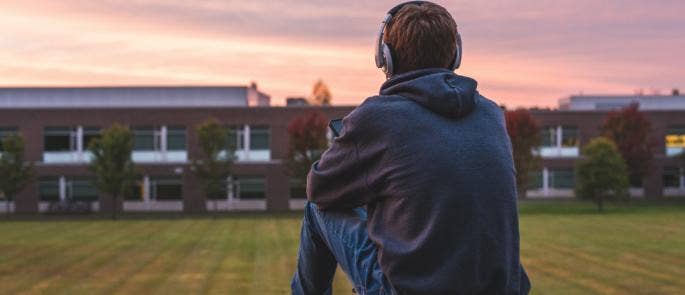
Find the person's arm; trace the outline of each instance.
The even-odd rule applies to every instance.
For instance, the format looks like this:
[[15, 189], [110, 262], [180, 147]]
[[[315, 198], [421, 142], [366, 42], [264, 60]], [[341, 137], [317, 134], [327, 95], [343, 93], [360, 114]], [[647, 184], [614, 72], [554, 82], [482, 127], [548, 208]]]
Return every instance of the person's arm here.
[[335, 138], [331, 146], [322, 156], [320, 160], [314, 163], [309, 173], [307, 181], [307, 198], [321, 209], [342, 209], [359, 207], [371, 202], [377, 198], [377, 194], [369, 187], [367, 180], [367, 173], [379, 164], [385, 151], [384, 145], [376, 128], [378, 124], [373, 121], [373, 116], [368, 108], [360, 107], [343, 120], [343, 130], [339, 137]]

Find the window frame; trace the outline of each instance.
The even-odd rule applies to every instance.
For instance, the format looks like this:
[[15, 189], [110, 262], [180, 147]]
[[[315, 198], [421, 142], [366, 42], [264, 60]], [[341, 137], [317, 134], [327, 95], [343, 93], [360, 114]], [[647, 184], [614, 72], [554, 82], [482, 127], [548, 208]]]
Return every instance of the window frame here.
[[[61, 126], [49, 126], [43, 128], [43, 151], [48, 153], [53, 152], [78, 152], [78, 134], [77, 127]], [[69, 147], [65, 148], [49, 148], [50, 140], [47, 139], [50, 137], [67, 137]]]
[[[234, 193], [234, 199], [241, 200], [266, 200], [267, 188], [266, 177], [258, 175], [245, 175], [243, 176], [239, 176], [234, 178], [234, 183], [233, 187]], [[243, 190], [246, 185], [257, 185], [262, 184], [263, 190], [262, 195], [257, 197], [251, 196], [246, 197]]]
[[[249, 141], [250, 143], [249, 150], [253, 151], [266, 150], [270, 150], [271, 144], [271, 130], [270, 126], [266, 125], [255, 125], [250, 127]], [[260, 142], [260, 147], [255, 147], [255, 144], [257, 136], [264, 136], [265, 143]]]
[[[178, 176], [152, 176], [149, 181], [150, 185], [149, 189], [150, 191], [149, 197], [150, 201], [183, 201], [183, 187], [184, 185], [182, 177]], [[175, 195], [160, 196], [159, 187], [160, 185], [171, 186], [178, 186], [179, 191], [177, 196]]]
[[[185, 151], [188, 149], [188, 145], [187, 141], [188, 137], [187, 133], [187, 129], [185, 126], [177, 125], [170, 126], [166, 126], [166, 151]], [[176, 146], [172, 147], [171, 140], [172, 136], [178, 136], [184, 138], [180, 142], [182, 146]]]

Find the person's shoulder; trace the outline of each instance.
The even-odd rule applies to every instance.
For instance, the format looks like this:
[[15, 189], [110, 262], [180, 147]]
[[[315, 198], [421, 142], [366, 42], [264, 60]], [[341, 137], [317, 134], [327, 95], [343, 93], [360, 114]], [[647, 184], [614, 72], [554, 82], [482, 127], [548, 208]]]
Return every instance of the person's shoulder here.
[[476, 93], [476, 104], [483, 108], [486, 108], [493, 111], [503, 112], [502, 107], [496, 103], [496, 102], [485, 96], [479, 93]]
[[495, 119], [497, 121], [503, 123], [504, 121], [504, 109], [494, 101], [484, 96], [479, 93], [476, 93], [476, 113], [480, 113], [482, 117], [486, 118], [489, 120]]
[[370, 121], [379, 122], [378, 119], [390, 117], [392, 114], [396, 113], [397, 109], [402, 107], [401, 105], [405, 103], [406, 99], [398, 96], [372, 96], [367, 98], [347, 116], [355, 121], [367, 123]]
[[346, 133], [360, 131], [372, 136], [375, 134], [379, 136], [383, 134], [385, 130], [394, 124], [393, 122], [397, 116], [397, 111], [402, 108], [402, 105], [406, 103], [406, 99], [396, 96], [372, 96], [367, 98], [356, 108], [343, 119], [343, 123]]

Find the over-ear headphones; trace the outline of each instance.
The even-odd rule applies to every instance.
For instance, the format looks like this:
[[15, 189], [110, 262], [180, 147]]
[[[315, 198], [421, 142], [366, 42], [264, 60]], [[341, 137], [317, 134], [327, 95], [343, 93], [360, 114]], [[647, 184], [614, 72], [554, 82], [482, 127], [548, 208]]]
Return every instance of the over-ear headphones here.
[[[422, 5], [430, 2], [426, 1], [410, 1], [408, 2], [402, 3], [392, 8], [387, 14], [382, 22], [376, 43], [375, 62], [378, 68], [382, 69], [388, 79], [394, 74], [394, 69], [392, 51], [391, 47], [384, 42], [384, 37], [387, 26], [391, 21], [395, 14], [406, 5]], [[456, 33], [456, 44], [455, 57], [449, 69], [453, 71], [459, 68], [461, 63], [463, 51], [462, 42], [459, 33]]]

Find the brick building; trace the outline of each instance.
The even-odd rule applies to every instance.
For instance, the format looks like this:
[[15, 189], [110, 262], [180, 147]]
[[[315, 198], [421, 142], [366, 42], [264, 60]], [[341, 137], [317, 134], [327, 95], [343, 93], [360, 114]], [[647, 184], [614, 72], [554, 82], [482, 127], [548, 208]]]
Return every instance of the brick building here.
[[[304, 106], [270, 107], [270, 98], [252, 85], [245, 87], [106, 87], [84, 88], [0, 88], [0, 137], [13, 132], [20, 132], [26, 140], [26, 157], [36, 165], [37, 178], [9, 204], [13, 211], [27, 213], [50, 211], [51, 204], [67, 200], [75, 200], [89, 204], [93, 210], [108, 210], [113, 204], [90, 184], [92, 176], [86, 167], [90, 156], [85, 147], [102, 129], [114, 123], [128, 125], [136, 136], [133, 159], [141, 174], [132, 193], [126, 196], [121, 205], [124, 211], [170, 211], [203, 212], [210, 210], [259, 210], [280, 211], [301, 208], [304, 203], [302, 189], [294, 186], [284, 166], [288, 140], [286, 129], [292, 119], [310, 110], [322, 111], [328, 118], [344, 117], [354, 107], [310, 107]], [[535, 173], [529, 192], [531, 198], [572, 197], [574, 160], [579, 156], [579, 148], [597, 135], [607, 110], [575, 110], [568, 106], [564, 111], [538, 110], [532, 112], [543, 127], [543, 145], [538, 152], [543, 158], [543, 168]], [[646, 114], [652, 123], [654, 137], [658, 142], [654, 168], [644, 181], [642, 187], [631, 189], [635, 197], [685, 196], [685, 174], [674, 156], [685, 148], [685, 110], [647, 110]], [[206, 201], [197, 180], [190, 170], [190, 161], [198, 156], [197, 136], [193, 127], [210, 118], [215, 118], [230, 129], [230, 139], [237, 148], [233, 175], [228, 182], [225, 199]], [[1, 202], [0, 211], [7, 203]]]

